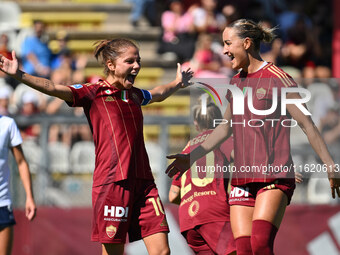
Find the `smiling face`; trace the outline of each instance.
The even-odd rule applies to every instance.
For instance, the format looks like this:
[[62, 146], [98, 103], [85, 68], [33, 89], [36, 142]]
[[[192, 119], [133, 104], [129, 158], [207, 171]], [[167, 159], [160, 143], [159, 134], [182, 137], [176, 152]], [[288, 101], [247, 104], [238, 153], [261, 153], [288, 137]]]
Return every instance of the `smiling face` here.
[[140, 61], [141, 61], [138, 49], [132, 46], [127, 47], [126, 51], [122, 53], [113, 61], [107, 61], [107, 65], [110, 71], [109, 75], [107, 79], [109, 83], [119, 89], [129, 89], [133, 86], [136, 77], [141, 67]]
[[248, 55], [247, 50], [250, 47], [249, 42], [250, 44], [249, 38], [243, 39], [238, 36], [235, 29], [234, 28], [226, 27], [223, 33], [223, 45], [224, 43], [223, 53], [228, 56], [229, 56], [232, 64], [232, 68], [236, 70], [239, 69], [246, 69], [249, 64], [249, 59]]

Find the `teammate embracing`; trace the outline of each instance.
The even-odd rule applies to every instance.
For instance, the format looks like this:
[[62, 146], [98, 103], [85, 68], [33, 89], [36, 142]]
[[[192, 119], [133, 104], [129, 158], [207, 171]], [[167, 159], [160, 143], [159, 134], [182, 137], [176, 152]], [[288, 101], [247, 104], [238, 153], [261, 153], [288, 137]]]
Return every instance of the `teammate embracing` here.
[[[180, 231], [187, 241], [188, 244], [195, 253], [201, 255], [216, 254], [220, 255], [235, 254], [235, 246], [230, 224], [230, 212], [228, 202], [228, 195], [227, 190], [229, 178], [229, 172], [224, 173], [221, 169], [225, 169], [230, 163], [233, 151], [233, 142], [231, 137], [226, 142], [195, 162], [193, 166], [188, 170], [177, 180], [178, 174], [174, 176], [169, 193], [169, 198], [170, 202], [179, 204], [179, 215]], [[200, 104], [193, 108], [194, 123], [199, 134], [189, 142], [183, 153], [188, 153], [204, 142], [213, 131], [213, 123], [214, 119], [221, 119], [222, 115], [219, 108], [214, 103], [209, 103], [206, 110], [206, 114], [202, 115], [202, 110]]]

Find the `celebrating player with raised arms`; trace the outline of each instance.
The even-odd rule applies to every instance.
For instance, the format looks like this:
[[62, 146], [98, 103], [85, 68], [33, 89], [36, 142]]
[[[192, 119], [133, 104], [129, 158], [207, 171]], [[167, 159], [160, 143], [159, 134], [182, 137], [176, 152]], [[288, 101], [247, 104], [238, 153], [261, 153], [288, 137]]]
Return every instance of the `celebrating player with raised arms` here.
[[[216, 148], [233, 133], [234, 143], [234, 164], [236, 172], [232, 180], [232, 188], [229, 196], [231, 225], [236, 245], [237, 255], [244, 255], [251, 254], [266, 255], [273, 254], [273, 246], [275, 237], [284, 215], [285, 210], [291, 199], [295, 187], [294, 176], [294, 169], [290, 149], [290, 126], [286, 124], [293, 118], [306, 134], [311, 145], [327, 169], [332, 194], [334, 199], [336, 194], [340, 197], [338, 170], [318, 130], [309, 116], [302, 111], [304, 104], [287, 104], [287, 113], [281, 114], [281, 91], [288, 91], [285, 95], [287, 100], [301, 102], [301, 96], [296, 92], [289, 92], [297, 86], [291, 77], [281, 69], [270, 63], [265, 62], [260, 56], [259, 51], [261, 41], [268, 42], [274, 37], [273, 29], [268, 29], [250, 20], [241, 19], [227, 26], [223, 32], [224, 54], [230, 56], [232, 68], [240, 71], [231, 81], [235, 89], [245, 93], [244, 103], [237, 105], [245, 108], [242, 114], [234, 114], [241, 109], [234, 107], [234, 102], [241, 98], [234, 95], [228, 89], [227, 98], [230, 104], [223, 117], [225, 122], [217, 127], [202, 144], [188, 154], [173, 155], [169, 157], [177, 159], [167, 168], [167, 173], [171, 177], [178, 173], [183, 174], [190, 166], [195, 161]], [[277, 98], [276, 109], [271, 107]], [[267, 110], [266, 114], [260, 114]]]
[[[227, 189], [229, 178], [228, 166], [231, 160], [233, 151], [233, 143], [231, 137], [219, 147], [215, 149], [195, 162], [193, 166], [177, 179], [178, 174], [174, 176], [169, 193], [169, 198], [170, 202], [179, 204], [179, 214], [180, 230], [192, 250], [197, 254], [216, 254], [221, 255], [234, 254], [235, 250], [235, 246], [230, 224], [230, 213], [229, 209]], [[213, 125], [214, 119], [221, 119], [222, 115], [220, 110], [214, 103], [209, 103], [206, 110], [206, 114], [202, 114], [201, 104], [193, 108], [194, 123], [199, 134], [189, 142], [183, 153], [188, 153], [204, 142], [209, 136], [213, 130]]]
[[141, 67], [139, 49], [133, 41], [119, 38], [99, 42], [95, 50], [95, 57], [102, 60], [106, 79], [93, 84], [78, 84], [70, 86], [55, 84], [49, 80], [29, 75], [18, 69], [18, 62], [15, 56], [15, 52], [12, 53], [13, 61], [1, 56], [0, 60], [0, 69], [6, 73], [31, 87], [44, 93], [64, 100], [71, 106], [82, 106], [93, 134], [96, 157], [92, 194], [93, 217], [92, 240], [102, 243], [102, 254], [123, 254], [127, 233], [131, 242], [142, 238], [150, 254], [170, 254], [167, 237], [168, 228], [167, 223], [154, 181], [144, 143], [143, 132], [143, 118], [141, 106], [149, 103], [162, 101], [179, 89], [187, 86], [192, 75], [190, 69], [182, 72], [179, 63], [176, 78], [167, 85], [158, 86], [149, 91], [136, 88], [133, 85]]

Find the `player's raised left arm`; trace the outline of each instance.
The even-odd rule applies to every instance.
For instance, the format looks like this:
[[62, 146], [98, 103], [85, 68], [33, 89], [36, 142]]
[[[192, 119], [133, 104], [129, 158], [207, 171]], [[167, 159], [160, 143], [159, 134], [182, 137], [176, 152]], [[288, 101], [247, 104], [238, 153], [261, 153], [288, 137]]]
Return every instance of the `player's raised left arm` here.
[[[339, 170], [334, 162], [322, 137], [319, 131], [312, 120], [310, 116], [304, 114], [297, 106], [293, 104], [287, 105], [287, 109], [293, 119], [295, 119], [303, 131], [306, 135], [312, 147], [319, 157], [325, 166], [327, 166], [328, 174], [329, 179], [332, 192], [332, 197], [335, 198], [335, 192], [340, 198], [340, 179]], [[298, 93], [289, 93], [286, 98], [293, 99], [302, 99]]]
[[181, 88], [184, 88], [192, 84], [190, 80], [193, 76], [193, 72], [189, 67], [186, 71], [181, 71], [181, 66], [178, 62], [177, 65], [177, 69], [176, 78], [171, 82], [165, 85], [161, 85], [154, 88], [149, 91], [150, 92], [152, 96], [152, 101], [151, 99], [150, 103], [157, 102], [161, 102]]

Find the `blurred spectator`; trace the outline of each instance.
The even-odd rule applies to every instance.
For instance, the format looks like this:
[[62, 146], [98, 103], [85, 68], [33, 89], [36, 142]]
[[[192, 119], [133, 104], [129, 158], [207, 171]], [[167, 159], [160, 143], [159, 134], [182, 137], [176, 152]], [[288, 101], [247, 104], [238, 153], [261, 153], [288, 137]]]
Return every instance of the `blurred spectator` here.
[[54, 70], [60, 68], [68, 68], [75, 72], [81, 70], [82, 72], [87, 63], [87, 56], [83, 55], [75, 56], [71, 51], [68, 46], [69, 36], [66, 31], [62, 30], [56, 33], [56, 38], [58, 42], [58, 52], [54, 54], [52, 59], [51, 66], [52, 70]]
[[46, 106], [47, 96], [29, 87], [22, 83], [15, 88], [15, 89], [13, 93], [12, 102], [16, 113], [19, 113], [22, 106], [23, 101], [23, 97], [26, 92], [30, 92], [28, 94], [34, 94], [34, 96], [32, 95], [32, 98], [36, 98], [37, 99], [37, 103], [38, 111], [44, 111]]
[[321, 121], [321, 130], [326, 143], [329, 145], [340, 142], [340, 116], [339, 111], [340, 109], [338, 104], [334, 104], [334, 106], [328, 110], [328, 111]]
[[6, 116], [10, 115], [10, 107], [9, 109], [10, 103], [10, 99], [13, 92], [12, 88], [8, 86], [0, 86], [0, 115], [4, 115]]
[[196, 35], [194, 32], [193, 18], [190, 12], [184, 12], [183, 5], [180, 0], [170, 0], [169, 3], [169, 10], [165, 11], [162, 15], [161, 20], [161, 24], [163, 32], [158, 51], [159, 54], [169, 53], [170, 52], [175, 54], [179, 62], [182, 62], [190, 59], [193, 55], [195, 44]]
[[42, 21], [36, 20], [34, 23], [34, 35], [28, 37], [23, 41], [21, 55], [22, 53], [22, 62], [24, 71], [30, 74], [48, 78], [50, 75], [51, 68], [50, 68], [52, 56], [52, 53], [48, 46], [48, 39], [45, 35], [45, 25]]
[[277, 23], [279, 26], [281, 38], [282, 38], [285, 43], [287, 40], [288, 34], [288, 30], [292, 28], [297, 24], [298, 20], [299, 19], [300, 19], [302, 23], [306, 24], [306, 28], [311, 29], [312, 27], [312, 23], [309, 17], [305, 14], [303, 10], [304, 6], [304, 2], [294, 1], [295, 2], [291, 3], [290, 8], [287, 9], [278, 15], [277, 19]]
[[[9, 38], [7, 34], [1, 34], [0, 37], [0, 54], [4, 56], [9, 59], [12, 59], [10, 47], [9, 49]], [[18, 81], [11, 77], [0, 71], [0, 86], [3, 85], [10, 85], [13, 89], [18, 85]]]
[[[23, 94], [22, 99], [22, 103], [19, 109], [19, 114], [26, 117], [31, 117], [39, 113], [40, 113], [39, 106], [38, 108], [39, 99], [37, 95], [32, 91], [27, 91]], [[19, 126], [23, 140], [32, 139], [36, 140], [39, 136], [40, 132], [40, 125], [38, 124], [35, 124], [31, 125]]]
[[269, 17], [270, 22], [276, 24], [278, 20], [277, 19], [277, 15], [282, 12], [287, 10], [287, 4], [285, 0], [257, 0], [257, 2], [261, 3], [262, 7], [264, 10], [264, 15], [267, 17]]
[[144, 15], [147, 20], [151, 26], [156, 26], [157, 22], [155, 0], [126, 0], [126, 2], [129, 2], [133, 4], [130, 18], [131, 24], [135, 27], [137, 27], [139, 21], [143, 15]]
[[321, 119], [321, 124], [320, 126], [322, 135], [331, 153], [334, 158], [335, 162], [339, 162], [340, 160], [340, 109], [339, 104], [334, 104], [334, 106], [328, 110], [328, 111], [325, 116]]
[[226, 4], [222, 9], [222, 13], [224, 16], [226, 20], [226, 26], [241, 18], [239, 11], [236, 5], [232, 4]]
[[188, 64], [194, 72], [194, 77], [199, 78], [224, 78], [229, 77], [232, 73], [230, 66], [228, 66], [228, 63], [223, 60], [222, 56], [218, 54], [213, 51], [213, 37], [209, 34], [200, 34], [198, 38], [195, 52], [193, 57]]
[[[84, 141], [92, 141], [92, 134], [90, 129], [87, 124], [74, 124], [70, 125], [62, 124], [52, 124], [49, 131], [49, 142], [61, 142], [70, 147], [76, 142], [81, 140]], [[62, 100], [58, 98], [54, 98], [50, 97], [48, 100], [45, 112], [49, 115], [58, 115], [80, 117], [84, 116], [83, 109], [80, 107], [71, 108]], [[72, 79], [73, 75], [72, 70], [66, 66], [62, 67], [52, 72], [51, 76], [51, 80], [56, 84], [60, 84], [65, 85], [75, 83]]]
[[8, 46], [9, 40], [8, 36], [5, 34], [1, 34], [0, 37], [0, 54], [4, 56], [9, 59], [12, 59], [11, 55], [11, 51], [10, 51]]
[[295, 25], [287, 30], [287, 40], [283, 45], [281, 53], [282, 61], [281, 65], [286, 65], [293, 66], [301, 70], [306, 66], [315, 64], [314, 61], [315, 55], [319, 55], [319, 49], [318, 42], [310, 26], [308, 26], [303, 16], [298, 16]]
[[332, 42], [333, 36], [334, 22], [332, 13], [333, 13], [332, 5], [330, 1], [318, 1], [313, 3], [314, 6], [310, 6], [314, 11], [312, 16], [311, 14], [311, 18], [313, 22], [313, 33], [322, 47], [320, 56], [316, 60], [316, 65], [320, 65], [332, 67]]
[[[48, 101], [46, 107], [45, 112], [50, 115], [54, 114], [69, 115], [73, 115], [73, 110], [62, 100], [58, 98], [50, 97], [49, 96]], [[52, 72], [51, 77], [51, 81], [55, 83], [56, 84], [66, 85], [67, 84], [71, 84], [72, 82], [71, 77], [72, 79], [72, 73], [70, 69], [62, 68], [64, 69], [58, 69]]]
[[58, 43], [58, 49], [56, 53], [52, 56], [51, 66], [52, 70], [57, 69], [63, 66], [64, 65], [68, 65], [71, 69], [76, 69], [74, 62], [71, 56], [71, 52], [67, 45], [67, 44], [69, 40], [67, 32], [63, 30], [56, 32], [56, 39]]
[[[8, 48], [8, 36], [5, 34], [1, 34], [0, 37], [0, 54], [6, 57], [7, 58], [12, 59], [11, 54], [11, 53]], [[6, 86], [7, 84], [5, 80], [6, 74], [0, 71], [0, 86]]]
[[225, 27], [226, 23], [226, 19], [223, 14], [217, 12], [217, 0], [201, 0], [201, 6], [197, 7], [192, 10], [192, 14], [194, 19], [194, 24], [195, 28], [198, 33], [212, 33], [219, 34]]
[[[282, 45], [282, 41], [280, 38], [276, 38], [270, 43], [261, 43], [260, 48], [260, 52], [261, 56], [265, 61], [274, 63], [276, 66], [278, 58], [280, 56], [281, 52]], [[273, 27], [272, 23], [268, 20], [262, 20], [263, 27], [267, 28], [271, 28]]]
[[312, 118], [316, 126], [322, 131], [321, 120], [325, 117], [328, 111], [334, 107], [336, 103], [335, 96], [328, 82], [330, 81], [331, 76], [331, 72], [329, 68], [325, 67], [319, 67], [307, 66], [302, 70], [303, 78], [302, 85], [306, 88], [311, 92], [311, 98], [308, 102], [307, 105], [312, 114]]
[[[60, 141], [66, 145], [71, 146], [71, 129], [69, 125], [63, 124], [51, 124], [49, 131], [49, 142], [56, 142]], [[49, 97], [46, 107], [45, 112], [49, 115], [54, 115], [73, 116], [73, 110], [62, 100], [58, 98], [53, 97]], [[65, 67], [56, 70], [52, 72], [51, 76], [51, 80], [56, 84], [61, 84], [65, 85], [67, 84], [71, 84], [72, 70]]]

